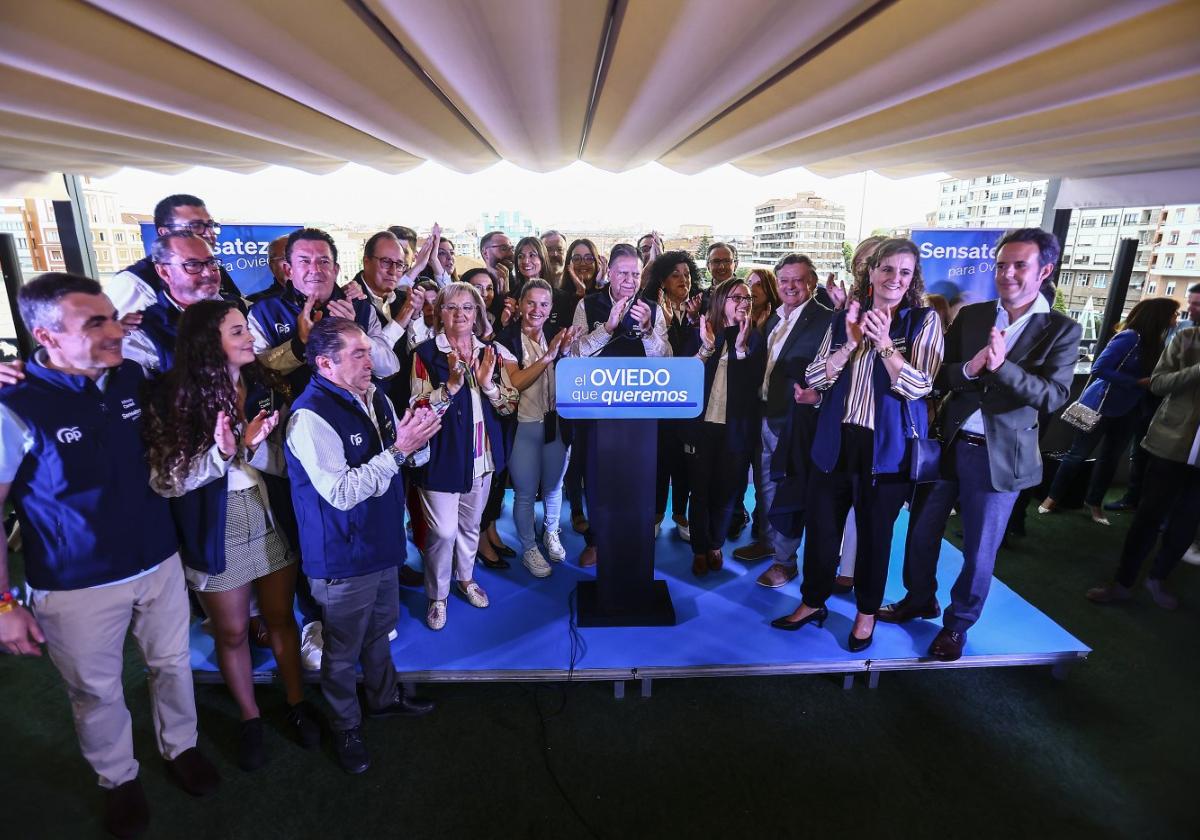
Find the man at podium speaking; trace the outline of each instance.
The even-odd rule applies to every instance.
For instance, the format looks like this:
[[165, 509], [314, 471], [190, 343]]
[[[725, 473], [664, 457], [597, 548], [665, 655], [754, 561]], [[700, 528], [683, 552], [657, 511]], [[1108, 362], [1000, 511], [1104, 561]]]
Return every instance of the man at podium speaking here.
[[[608, 263], [608, 284], [602, 289], [587, 296], [577, 304], [572, 326], [581, 328], [582, 335], [573, 348], [573, 355], [607, 357], [659, 357], [671, 355], [666, 320], [662, 318], [657, 302], [639, 297], [641, 264], [637, 250], [631, 245], [624, 243], [613, 246]], [[586, 546], [579, 559], [580, 565], [586, 567], [596, 565], [595, 535], [590, 527], [584, 535]], [[576, 446], [585, 445], [587, 434], [576, 437]]]

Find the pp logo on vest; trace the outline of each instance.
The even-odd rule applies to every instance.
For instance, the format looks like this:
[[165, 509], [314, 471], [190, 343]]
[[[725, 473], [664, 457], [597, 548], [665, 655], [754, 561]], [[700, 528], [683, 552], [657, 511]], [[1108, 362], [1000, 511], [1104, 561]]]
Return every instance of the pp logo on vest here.
[[350, 440], [351, 444], [357, 446], [363, 443], [363, 434], [350, 434]]
[[291, 325], [284, 323], [276, 323], [275, 326], [276, 330], [279, 335], [286, 335], [291, 333]]
[[56, 431], [56, 437], [59, 442], [65, 444], [77, 442], [82, 439], [82, 433], [79, 427], [63, 427]]

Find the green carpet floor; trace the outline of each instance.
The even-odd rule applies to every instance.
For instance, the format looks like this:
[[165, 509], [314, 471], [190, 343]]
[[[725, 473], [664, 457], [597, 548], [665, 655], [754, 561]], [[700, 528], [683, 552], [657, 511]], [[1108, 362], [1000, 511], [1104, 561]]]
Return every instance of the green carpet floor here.
[[[425, 720], [368, 721], [364, 731], [375, 762], [365, 776], [349, 777], [336, 768], [328, 747], [309, 754], [285, 738], [278, 723], [283, 700], [276, 686], [259, 687], [272, 760], [256, 774], [242, 773], [233, 762], [234, 706], [221, 686], [197, 686], [202, 747], [217, 761], [224, 779], [216, 796], [194, 801], [170, 783], [154, 750], [144, 676], [131, 647], [125, 682], [152, 812], [151, 837], [180, 838], [756, 837], [761, 836], [1196, 838], [1200, 832], [1200, 569], [1183, 564], [1171, 579], [1184, 607], [1173, 614], [1156, 608], [1141, 589], [1133, 605], [1102, 609], [1083, 600], [1083, 591], [1109, 576], [1131, 515], [1115, 516], [1111, 529], [1095, 525], [1078, 511], [1038, 517], [1031, 509], [1026, 540], [1001, 554], [997, 576], [1095, 650], [1060, 683], [1044, 667], [884, 674], [876, 691], [859, 684], [847, 693], [833, 677], [656, 680], [651, 698], [642, 700], [632, 682], [625, 700], [614, 700], [611, 683], [530, 686], [510, 684], [442, 685], [423, 690], [440, 704]], [[3, 838], [100, 838], [101, 796], [77, 748], [65, 693], [50, 661], [0, 656], [0, 785], [4, 806]]]

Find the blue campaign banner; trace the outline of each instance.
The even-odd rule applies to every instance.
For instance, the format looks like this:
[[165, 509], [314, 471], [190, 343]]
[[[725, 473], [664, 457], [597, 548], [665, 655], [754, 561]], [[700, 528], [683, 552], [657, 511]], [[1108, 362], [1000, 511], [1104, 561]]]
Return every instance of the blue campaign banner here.
[[910, 235], [920, 251], [922, 276], [927, 293], [944, 295], [951, 304], [960, 303], [966, 304], [995, 299], [997, 295], [994, 282], [996, 245], [1005, 230], [972, 228], [968, 229], [914, 229]]
[[[242, 295], [248, 295], [269, 287], [274, 282], [268, 264], [269, 245], [271, 241], [280, 236], [289, 234], [302, 225], [232, 224], [222, 223], [214, 254], [220, 259]], [[154, 223], [141, 223], [143, 241], [147, 255], [157, 235]]]
[[704, 369], [698, 358], [604, 358], [562, 358], [556, 365], [557, 412], [566, 419], [630, 419], [689, 418], [699, 416], [703, 403]]

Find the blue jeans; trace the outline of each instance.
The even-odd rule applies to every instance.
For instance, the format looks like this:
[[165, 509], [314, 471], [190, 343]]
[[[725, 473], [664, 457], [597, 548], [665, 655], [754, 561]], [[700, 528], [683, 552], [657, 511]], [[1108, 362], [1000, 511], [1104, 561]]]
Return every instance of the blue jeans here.
[[1136, 409], [1121, 416], [1102, 416], [1091, 432], [1077, 431], [1070, 450], [1063, 456], [1048, 493], [1050, 498], [1059, 501], [1066, 496], [1072, 479], [1085, 459], [1100, 445], [1087, 490], [1085, 504], [1092, 506], [1100, 506], [1123, 453], [1129, 444], [1136, 422], [1138, 413]]
[[518, 422], [508, 468], [514, 491], [513, 515], [523, 552], [537, 546], [534, 526], [534, 501], [540, 487], [544, 508], [544, 523], [547, 531], [558, 531], [559, 525], [563, 482], [568, 460], [569, 450], [558, 436], [550, 443], [544, 443], [544, 423], [540, 421]]

